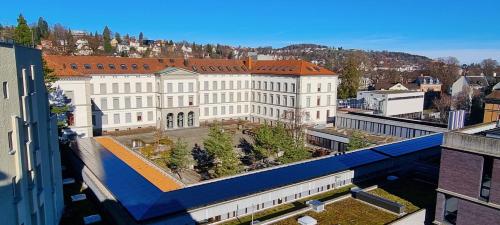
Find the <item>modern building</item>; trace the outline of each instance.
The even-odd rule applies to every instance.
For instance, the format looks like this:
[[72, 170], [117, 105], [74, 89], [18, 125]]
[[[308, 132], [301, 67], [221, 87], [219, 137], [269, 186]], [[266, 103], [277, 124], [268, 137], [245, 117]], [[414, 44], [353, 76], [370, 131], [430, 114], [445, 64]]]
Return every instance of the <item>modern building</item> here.
[[44, 82], [41, 51], [35, 49], [12, 44], [0, 43], [0, 79], [2, 95], [0, 99], [0, 208], [2, 212], [1, 224], [10, 225], [49, 225], [58, 224], [62, 214], [64, 206], [62, 188], [60, 156], [57, 133], [56, 118], [50, 115], [46, 88]]
[[234, 60], [155, 58], [129, 58], [86, 56], [47, 56], [46, 59], [57, 75], [61, 78], [56, 84], [71, 101], [73, 109], [69, 126], [82, 137], [109, 131], [153, 126], [168, 129], [195, 127], [204, 122], [233, 119], [248, 120], [255, 122], [271, 122], [279, 120], [289, 120], [307, 124], [325, 124], [328, 117], [335, 115], [336, 109], [337, 76], [333, 72], [301, 60]]
[[484, 117], [483, 122], [486, 123], [500, 120], [500, 90], [493, 90], [493, 92], [485, 97], [484, 100], [485, 104], [484, 111]]
[[374, 110], [376, 115], [391, 116], [411, 118], [420, 118], [423, 112], [424, 102], [424, 92], [414, 91], [392, 90], [378, 90], [376, 91], [359, 91], [357, 94], [357, 100], [364, 99], [366, 109]]
[[500, 224], [500, 128], [497, 123], [493, 122], [473, 126], [452, 132], [446, 133], [443, 140], [437, 196], [435, 219], [435, 224], [456, 224], [460, 225], [477, 224]]

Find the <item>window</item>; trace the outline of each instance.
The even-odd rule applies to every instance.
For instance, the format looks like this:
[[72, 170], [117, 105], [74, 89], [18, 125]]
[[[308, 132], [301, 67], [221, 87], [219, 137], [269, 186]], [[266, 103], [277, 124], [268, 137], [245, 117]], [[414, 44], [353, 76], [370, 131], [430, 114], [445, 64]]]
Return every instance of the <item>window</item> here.
[[130, 109], [131, 107], [131, 97], [125, 97], [125, 109]]
[[8, 135], [7, 134], [8, 138], [8, 148], [9, 152], [7, 153], [12, 154], [15, 152], [13, 144], [13, 132], [11, 131], [7, 133]]
[[234, 89], [234, 81], [230, 81], [229, 84], [229, 89], [232, 89], [230, 90]]
[[306, 105], [307, 107], [311, 107], [311, 97], [306, 97]]
[[148, 64], [144, 64], [143, 66], [145, 70], [149, 70], [150, 68], [150, 66]]
[[321, 105], [321, 101], [320, 96], [317, 96], [317, 106], [320, 106]]
[[142, 97], [136, 97], [136, 108], [142, 108]]
[[261, 81], [258, 81], [258, 85], [257, 89], [261, 89]]
[[240, 102], [241, 100], [241, 92], [237, 92], [237, 102]]
[[274, 104], [274, 97], [273, 99], [274, 95], [272, 94], [270, 94], [270, 102], [269, 100], [270, 104]]
[[124, 64], [121, 64], [120, 67], [122, 70], [126, 70], [127, 68], [128, 67]]
[[237, 105], [237, 112], [238, 114], [241, 113], [241, 105]]
[[327, 105], [331, 105], [331, 95], [327, 95]]
[[485, 156], [484, 157], [483, 170], [482, 175], [481, 186], [480, 195], [480, 199], [481, 199], [485, 201], [489, 201], [490, 194], [491, 182], [493, 167], [493, 157]]
[[153, 89], [152, 84], [153, 83], [149, 82], [147, 84], [147, 92], [153, 92]]
[[445, 195], [445, 200], [444, 219], [445, 221], [451, 224], [456, 224], [457, 215], [458, 211], [458, 199], [454, 197], [446, 196]]
[[101, 98], [100, 103], [101, 101], [101, 110], [107, 110], [108, 108], [107, 103], [107, 99], [108, 98], [105, 97]]
[[284, 92], [288, 92], [288, 83], [284, 83]]
[[226, 102], [226, 95], [227, 94], [223, 93], [221, 95], [221, 102], [224, 103]]
[[147, 107], [153, 107], [153, 96], [147, 96]]
[[192, 111], [188, 113], [188, 117], [187, 124], [188, 127], [192, 127], [194, 124], [194, 111], [193, 113]]
[[173, 98], [174, 97], [171, 96], [167, 97], [167, 106], [168, 108], [172, 108], [173, 106]]
[[194, 92], [194, 84], [195, 83], [191, 82], [189, 83], [188, 84], [188, 91], [190, 92]]
[[113, 70], [115, 69], [115, 65], [113, 64], [108, 64], [109, 68]]
[[180, 127], [184, 127], [184, 113], [180, 112], [179, 114], [178, 112], [177, 119], [177, 126]]
[[104, 68], [103, 64], [97, 64], [97, 68], [100, 70], [103, 70]]
[[119, 124], [120, 122], [120, 114], [114, 114], [113, 116], [114, 124]]
[[126, 113], [125, 116], [125, 122], [127, 123], [131, 123], [131, 113]]
[[184, 97], [183, 99], [184, 96], [178, 96], [178, 104], [176, 104], [180, 107], [183, 107], [184, 105], [184, 99], [183, 101]]
[[212, 102], [213, 103], [217, 103], [218, 99], [217, 101], [217, 93], [213, 93]]
[[311, 93], [311, 85], [309, 82], [307, 85], [307, 93]]
[[222, 106], [221, 109], [221, 115], [225, 115], [226, 113], [226, 106]]
[[295, 89], [295, 85], [293, 82], [291, 85], [291, 92], [295, 93], [296, 92]]
[[204, 114], [205, 116], [209, 116], [209, 109], [210, 108], [206, 107], [204, 109]]
[[136, 92], [137, 93], [141, 93], [142, 91], [142, 87], [141, 82], [140, 84], [139, 82], [135, 84]]
[[91, 65], [89, 64], [84, 64], [84, 68], [87, 69], [91, 69]]
[[147, 117], [148, 121], [153, 121], [153, 112], [151, 111], [149, 111], [147, 115], [148, 119]]
[[138, 67], [137, 64], [132, 64], [131, 66], [133, 70], [137, 70]]
[[331, 90], [332, 86], [331, 83], [328, 83], [327, 87], [327, 91], [329, 92], [333, 91]]
[[204, 81], [204, 90], [209, 90], [209, 82], [208, 81]]
[[101, 83], [100, 86], [100, 94], [106, 94], [107, 92], [106, 88], [106, 84], [105, 83]]
[[142, 122], [143, 118], [142, 117], [142, 112], [137, 112], [136, 115], [137, 122]]
[[241, 81], [237, 81], [237, 88], [239, 91], [242, 87], [242, 84], [241, 86], [242, 82]]
[[264, 90], [268, 90], [267, 87], [268, 89], [267, 82], [268, 81], [265, 81], [264, 84]]
[[101, 119], [102, 121], [102, 125], [107, 125], [108, 123], [108, 115], [107, 114], [103, 114]]
[[281, 83], [277, 83], [277, 91], [281, 91]]
[[167, 93], [172, 93], [173, 91], [173, 84], [171, 83], [167, 83]]
[[226, 83], [227, 82], [223, 81], [221, 83], [221, 89], [224, 90], [226, 89]]
[[3, 82], [2, 86], [3, 88], [2, 90], [3, 94], [3, 98], [5, 99], [9, 98], [8, 87], [8, 82]]
[[192, 95], [188, 96], [188, 104], [189, 106], [193, 106], [194, 104], [194, 97], [195, 96]]
[[74, 64], [74, 63], [70, 65], [73, 70], [76, 70], [78, 68], [76, 64]]
[[125, 83], [124, 86], [124, 92], [126, 93], [130, 93], [131, 92], [130, 83]]
[[120, 98], [117, 97], [113, 98], [113, 109], [119, 109], [119, 99]]
[[317, 87], [317, 91], [320, 92], [321, 92], [321, 83], [318, 83]]
[[245, 81], [245, 88], [248, 89], [249, 87], [249, 81], [247, 81], [249, 80]]
[[217, 109], [217, 107], [213, 107], [213, 115], [216, 116], [218, 114]]
[[279, 102], [281, 102], [280, 95], [276, 95], [276, 104], [278, 105], [282, 104]]
[[213, 81], [212, 84], [212, 90], [217, 90], [217, 81]]
[[171, 113], [167, 114], [167, 128], [173, 128], [173, 115], [174, 114]]
[[95, 94], [94, 88], [94, 84], [90, 84], [90, 90], [91, 94]]
[[112, 83], [112, 90], [113, 94], [117, 94], [119, 91], [118, 83]]
[[287, 102], [287, 96], [283, 95], [283, 106], [287, 106], [288, 105]]
[[271, 91], [274, 90], [274, 82], [270, 82], [270, 89]]
[[317, 111], [316, 114], [316, 119], [320, 119], [320, 111]]
[[178, 83], [178, 91], [179, 93], [183, 93], [184, 92], [184, 88], [182, 87], [184, 87], [183, 83]]
[[290, 103], [292, 107], [295, 107], [295, 98], [292, 96], [290, 96]]

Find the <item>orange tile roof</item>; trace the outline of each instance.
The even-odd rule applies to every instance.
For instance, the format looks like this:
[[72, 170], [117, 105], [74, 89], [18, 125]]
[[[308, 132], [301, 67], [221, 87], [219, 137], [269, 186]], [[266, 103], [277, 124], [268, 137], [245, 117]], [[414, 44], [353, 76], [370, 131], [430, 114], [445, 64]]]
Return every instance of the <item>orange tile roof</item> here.
[[[167, 67], [176, 67], [185, 69], [203, 74], [250, 74], [248, 73], [261, 74], [294, 75], [331, 75], [336, 74], [331, 71], [308, 62], [300, 60], [267, 60], [250, 62], [250, 66], [244, 60], [212, 59], [202, 59], [192, 58], [185, 60], [182, 58], [133, 58], [100, 56], [66, 56], [46, 55], [44, 57], [47, 62], [48, 66], [54, 69], [55, 74], [59, 76], [71, 76], [101, 74], [151, 74], [160, 71]], [[248, 70], [248, 66], [253, 69]]]
[[259, 60], [252, 63], [251, 70], [251, 74], [267, 74], [290, 75], [288, 74], [297, 75], [335, 75], [335, 73], [322, 67], [321, 67], [309, 62], [301, 60]]
[[150, 182], [164, 192], [179, 189], [182, 187], [171, 178], [163, 174], [157, 169], [151, 166], [142, 160], [126, 149], [110, 137], [98, 137], [94, 139], [104, 147], [132, 168]]

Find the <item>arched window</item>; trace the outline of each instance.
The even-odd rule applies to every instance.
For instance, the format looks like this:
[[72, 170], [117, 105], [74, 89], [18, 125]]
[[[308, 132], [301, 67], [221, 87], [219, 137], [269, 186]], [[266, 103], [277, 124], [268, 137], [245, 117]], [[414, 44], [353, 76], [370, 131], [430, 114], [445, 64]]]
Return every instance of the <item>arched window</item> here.
[[180, 129], [180, 127], [184, 127], [184, 113], [180, 112], [179, 114], [178, 112], [177, 119], [177, 125]]
[[167, 128], [173, 128], [173, 115], [174, 114], [171, 113], [167, 114]]
[[193, 113], [192, 111], [188, 113], [188, 118], [187, 123], [188, 127], [192, 127], [194, 124], [194, 111]]

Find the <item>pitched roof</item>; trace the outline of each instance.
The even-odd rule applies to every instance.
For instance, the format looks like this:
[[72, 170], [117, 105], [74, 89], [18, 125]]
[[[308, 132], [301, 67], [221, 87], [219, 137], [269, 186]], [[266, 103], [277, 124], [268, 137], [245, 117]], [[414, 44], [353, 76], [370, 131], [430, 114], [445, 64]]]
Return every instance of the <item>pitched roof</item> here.
[[72, 76], [98, 74], [151, 74], [162, 70], [168, 67], [173, 67], [182, 68], [202, 74], [265, 74], [288, 75], [334, 75], [335, 73], [312, 63], [300, 60], [271, 60], [255, 61], [251, 63], [252, 70], [248, 69], [243, 60], [215, 59], [198, 59], [192, 58], [188, 59], [178, 58], [132, 58], [101, 56], [66, 56], [46, 55], [44, 57], [47, 62], [48, 66], [54, 69], [56, 75], [61, 76]]
[[251, 70], [251, 74], [267, 74], [288, 75], [292, 74], [293, 75], [335, 75], [335, 73], [329, 70], [306, 61], [300, 60], [259, 60], [252, 63]]
[[484, 101], [487, 103], [491, 103], [500, 104], [500, 90], [493, 90], [493, 92], [488, 95], [484, 98]]

